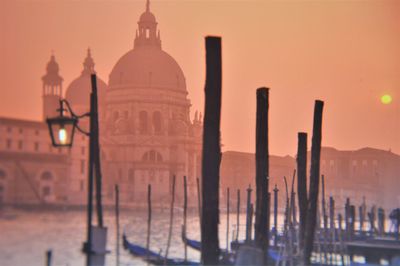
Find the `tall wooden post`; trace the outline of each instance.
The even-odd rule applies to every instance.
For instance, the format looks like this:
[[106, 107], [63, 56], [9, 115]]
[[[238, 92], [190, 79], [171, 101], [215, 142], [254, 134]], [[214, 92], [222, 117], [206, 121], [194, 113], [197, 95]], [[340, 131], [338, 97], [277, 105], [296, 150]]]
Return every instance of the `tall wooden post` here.
[[[256, 123], [256, 198], [256, 205], [255, 228], [255, 241], [257, 246], [266, 254], [267, 254], [269, 238], [269, 217], [268, 208], [269, 202], [268, 198], [269, 184], [268, 180], [269, 170], [268, 123], [269, 93], [269, 88], [259, 88], [257, 91], [257, 100]], [[264, 260], [264, 264], [268, 264], [265, 260], [269, 257], [265, 256]]]
[[115, 208], [116, 226], [116, 266], [119, 266], [120, 264], [120, 233], [119, 214], [119, 186], [117, 185], [115, 185]]
[[305, 235], [304, 258], [304, 265], [310, 265], [310, 260], [314, 242], [314, 236], [316, 223], [317, 213], [317, 208], [319, 188], [320, 168], [320, 155], [321, 149], [322, 129], [322, 125], [323, 101], [317, 100], [315, 103], [314, 114], [313, 131], [311, 153], [311, 166], [310, 185], [308, 207], [307, 219]]
[[251, 241], [251, 235], [252, 229], [251, 231], [252, 225], [252, 217], [253, 213], [252, 213], [251, 194], [252, 190], [250, 184], [247, 190], [247, 198], [246, 217], [246, 242], [247, 242]]
[[174, 212], [175, 192], [176, 178], [175, 174], [172, 179], [172, 190], [170, 210], [170, 211], [169, 230], [168, 235], [167, 245], [165, 255], [165, 260], [168, 259], [169, 251], [172, 235], [173, 224]]
[[350, 225], [349, 230], [350, 228], [349, 233], [350, 239], [353, 239], [354, 235], [355, 227], [355, 207], [354, 205], [350, 205], [350, 210], [349, 208], [350, 213], [349, 214], [350, 218], [349, 221]]
[[277, 216], [278, 214], [278, 193], [279, 191], [276, 184], [275, 183], [275, 187], [273, 191], [274, 193], [274, 244], [275, 248], [277, 246], [278, 228]]
[[344, 217], [346, 229], [346, 237], [348, 237], [350, 233], [350, 199], [348, 198], [346, 198], [345, 209], [345, 217]]
[[[182, 177], [184, 178], [183, 182], [184, 188], [184, 200], [183, 217], [183, 228], [184, 232], [183, 232], [186, 237], [187, 221], [187, 180], [186, 176]], [[187, 261], [187, 245], [185, 240], [184, 247], [184, 260]]]
[[46, 253], [46, 266], [50, 266], [52, 265], [51, 261], [52, 263], [52, 250], [50, 249], [51, 250], [47, 250]]
[[219, 254], [220, 254], [218, 233], [219, 215], [219, 175], [221, 155], [220, 146], [220, 125], [221, 103], [222, 70], [221, 59], [221, 38], [217, 37], [206, 37], [206, 73], [205, 96], [204, 129], [203, 130], [202, 183], [202, 227], [201, 231], [202, 251], [202, 263], [205, 265], [217, 265], [219, 262]]
[[385, 232], [385, 213], [383, 208], [379, 208], [378, 211], [378, 229], [380, 236], [383, 236]]
[[326, 211], [325, 193], [325, 176], [323, 175], [321, 175], [322, 187], [321, 185], [322, 191], [322, 200], [321, 198], [322, 209], [323, 221], [324, 229], [325, 231], [328, 227], [328, 217]]
[[299, 229], [299, 246], [301, 250], [303, 250], [304, 242], [305, 231], [307, 212], [308, 199], [307, 192], [307, 137], [307, 133], [301, 132], [298, 135], [298, 139], [297, 162], [297, 174], [298, 176], [297, 181], [297, 185], [299, 208], [299, 218], [300, 222]]
[[236, 240], [237, 242], [239, 237], [240, 223], [240, 189], [238, 189], [237, 192], [237, 219], [236, 224], [237, 222], [236, 236]]
[[229, 248], [229, 223], [230, 207], [230, 190], [228, 186], [227, 191], [227, 217], [226, 234], [226, 249], [228, 252]]
[[152, 214], [151, 197], [151, 184], [148, 184], [148, 192], [147, 197], [148, 211], [147, 228], [147, 229], [146, 248], [148, 252], [147, 253], [147, 259], [148, 259], [150, 247], [150, 243], [151, 227]]

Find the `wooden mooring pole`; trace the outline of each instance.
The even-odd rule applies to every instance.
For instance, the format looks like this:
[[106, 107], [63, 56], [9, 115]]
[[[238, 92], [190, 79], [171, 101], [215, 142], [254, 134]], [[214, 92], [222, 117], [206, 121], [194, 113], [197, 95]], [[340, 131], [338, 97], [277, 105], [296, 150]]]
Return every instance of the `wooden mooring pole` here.
[[[147, 256], [147, 261], [148, 261], [150, 246], [151, 225], [152, 215], [151, 197], [151, 184], [148, 184], [147, 202], [148, 207], [148, 211], [147, 228], [147, 235], [146, 242]], [[148, 263], [147, 263], [148, 265], [150, 264]]]
[[221, 157], [220, 142], [220, 125], [222, 81], [221, 38], [217, 37], [206, 37], [206, 73], [205, 96], [205, 110], [204, 115], [202, 161], [202, 224], [201, 228], [202, 264], [207, 265], [218, 265], [220, 252], [218, 235], [219, 213], [219, 174]]
[[236, 220], [237, 225], [236, 228], [237, 226], [236, 233], [236, 240], [237, 242], [239, 237], [240, 223], [240, 189], [238, 189], [237, 192], [237, 222]]
[[252, 190], [250, 184], [247, 190], [247, 198], [246, 217], [246, 239], [245, 237], [246, 242], [247, 242], [251, 241], [252, 223], [252, 217], [253, 213], [252, 213], [251, 194]]
[[321, 149], [322, 129], [322, 125], [323, 101], [317, 100], [315, 103], [314, 112], [313, 131], [311, 153], [311, 164], [310, 183], [308, 207], [307, 220], [306, 224], [304, 254], [303, 261], [304, 265], [310, 265], [311, 261], [311, 254], [313, 249], [315, 228], [316, 227], [317, 211], [318, 196], [319, 190], [320, 168], [320, 155]]
[[229, 223], [230, 207], [230, 190], [228, 186], [227, 191], [227, 217], [226, 234], [226, 249], [228, 252], [229, 248]]
[[52, 260], [52, 250], [50, 249], [51, 250], [47, 250], [46, 253], [46, 266], [51, 266], [52, 262], [51, 264]]
[[383, 236], [385, 233], [385, 212], [383, 208], [379, 208], [378, 211], [378, 231], [380, 236]]
[[301, 132], [298, 135], [297, 163], [297, 176], [298, 174], [297, 183], [297, 188], [299, 207], [299, 247], [302, 251], [304, 246], [304, 241], [307, 212], [308, 199], [307, 192], [307, 133]]
[[[269, 170], [268, 124], [269, 93], [269, 88], [259, 88], [256, 93], [257, 97], [256, 118], [256, 155], [255, 153], [256, 161], [256, 198], [255, 233], [255, 241], [257, 246], [266, 254], [268, 254], [269, 232], [269, 216], [268, 209], [269, 201], [268, 196], [269, 184], [268, 180]], [[264, 264], [267, 264], [268, 255], [264, 256]]]
[[120, 264], [120, 232], [119, 213], [119, 186], [117, 185], [115, 185], [115, 208], [116, 226], [116, 265], [119, 266]]
[[165, 260], [168, 259], [170, 244], [171, 244], [172, 232], [173, 227], [174, 211], [175, 193], [176, 176], [174, 175], [172, 178], [172, 183], [171, 200], [170, 211], [169, 228], [168, 237], [166, 250], [165, 255]]
[[[183, 230], [184, 236], [186, 236], [187, 222], [187, 177], [185, 176], [183, 177], [184, 193], [184, 200], [183, 217]], [[184, 261], [187, 261], [187, 244], [185, 240], [184, 245]]]
[[274, 246], [277, 247], [278, 227], [278, 218], [277, 220], [278, 212], [278, 195], [279, 189], [278, 189], [276, 184], [275, 183], [275, 187], [273, 191], [274, 193], [274, 219]]

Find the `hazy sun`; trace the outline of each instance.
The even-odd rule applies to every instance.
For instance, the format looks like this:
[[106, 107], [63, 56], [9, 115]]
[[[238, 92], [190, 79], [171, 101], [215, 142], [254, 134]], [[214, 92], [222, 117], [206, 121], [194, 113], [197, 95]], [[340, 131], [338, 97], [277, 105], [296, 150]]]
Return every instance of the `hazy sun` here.
[[386, 95], [381, 96], [381, 102], [384, 104], [390, 104], [392, 101], [392, 96], [388, 94], [384, 94]]

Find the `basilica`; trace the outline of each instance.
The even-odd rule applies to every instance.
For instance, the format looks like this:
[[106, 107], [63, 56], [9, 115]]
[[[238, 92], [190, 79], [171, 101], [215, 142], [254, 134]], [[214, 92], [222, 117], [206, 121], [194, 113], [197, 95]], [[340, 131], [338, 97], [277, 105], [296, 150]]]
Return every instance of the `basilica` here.
[[[112, 66], [107, 83], [97, 76], [101, 155], [103, 178], [103, 197], [105, 205], [112, 205], [114, 200], [114, 185], [119, 184], [122, 205], [145, 205], [148, 184], [152, 185], [154, 204], [166, 205], [170, 199], [173, 177], [176, 177], [176, 200], [181, 203], [183, 194], [182, 181], [185, 175], [188, 181], [189, 204], [197, 204], [196, 178], [201, 179], [202, 113], [192, 113], [184, 73], [173, 57], [163, 50], [157, 21], [147, 0], [145, 10], [139, 19], [133, 47], [128, 51]], [[59, 98], [65, 98], [70, 104], [75, 113], [81, 114], [89, 111], [89, 102], [91, 87], [90, 75], [95, 72], [95, 62], [88, 48], [80, 75], [68, 84], [64, 93], [64, 82], [55, 55], [51, 55], [42, 78], [43, 121], [35, 121], [0, 117], [0, 204], [19, 205], [50, 205], [81, 206], [86, 203], [87, 181], [88, 138], [81, 134], [77, 134], [72, 148], [52, 148], [45, 119], [56, 115]], [[323, 148], [321, 154], [321, 172], [326, 174], [328, 193], [340, 201], [357, 194], [360, 201], [364, 196], [377, 204], [388, 206], [400, 205], [400, 198], [395, 188], [399, 182], [400, 156], [388, 151], [372, 149], [363, 149], [356, 151], [339, 151], [332, 148]], [[250, 184], [254, 188], [255, 163], [253, 154], [234, 151], [227, 151], [222, 154], [221, 169], [221, 196], [225, 197], [227, 186], [233, 191], [242, 190], [242, 198]], [[293, 156], [270, 156], [270, 189], [276, 184], [281, 191], [285, 191], [283, 176], [291, 178], [297, 162]], [[281, 193], [279, 197], [284, 207], [285, 195]], [[88, 121], [82, 121], [81, 126], [86, 128]], [[384, 190], [386, 198], [378, 197]]]

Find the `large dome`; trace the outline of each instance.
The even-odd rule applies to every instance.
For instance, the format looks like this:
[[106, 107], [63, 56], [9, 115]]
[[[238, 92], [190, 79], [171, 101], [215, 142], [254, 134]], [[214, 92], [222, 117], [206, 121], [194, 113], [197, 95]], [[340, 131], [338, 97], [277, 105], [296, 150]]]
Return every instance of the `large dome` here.
[[121, 57], [114, 67], [109, 77], [109, 85], [110, 89], [121, 87], [145, 87], [169, 89], [186, 92], [186, 84], [184, 75], [182, 70], [176, 61], [168, 54], [162, 50], [154, 47], [139, 47], [131, 50]]

